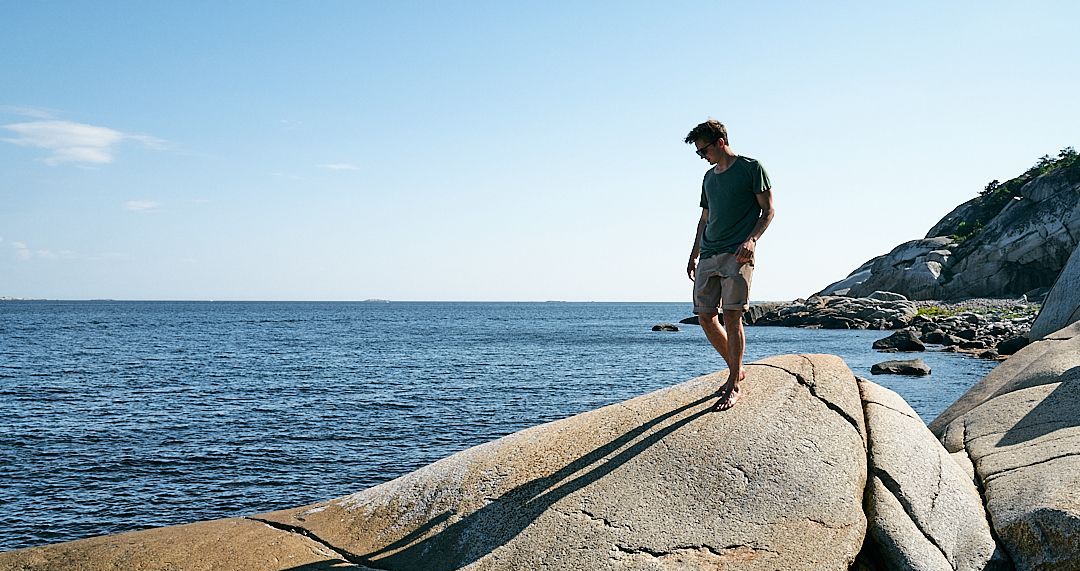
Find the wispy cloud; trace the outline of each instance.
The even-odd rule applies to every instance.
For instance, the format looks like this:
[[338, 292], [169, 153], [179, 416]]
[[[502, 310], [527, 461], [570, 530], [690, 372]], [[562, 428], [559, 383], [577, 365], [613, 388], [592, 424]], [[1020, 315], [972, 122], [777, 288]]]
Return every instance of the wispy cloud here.
[[0, 105], [0, 113], [16, 115], [40, 119], [53, 119], [58, 113], [54, 110], [40, 107], [26, 106]]
[[15, 133], [17, 137], [2, 139], [7, 142], [19, 145], [45, 149], [52, 153], [45, 160], [46, 164], [55, 165], [68, 162], [99, 164], [112, 162], [115, 146], [125, 141], [134, 141], [153, 149], [162, 149], [166, 141], [146, 135], [124, 133], [110, 128], [61, 120], [45, 120], [4, 125], [3, 129]]
[[329, 164], [321, 164], [316, 166], [319, 168], [331, 170], [361, 170], [358, 166], [346, 163], [331, 163]]
[[28, 260], [34, 257], [32, 253], [25, 243], [17, 241], [11, 243], [14, 249], [16, 257], [21, 260]]
[[143, 200], [131, 200], [133, 201], [128, 201], [123, 204], [123, 209], [130, 211], [155, 211], [160, 207], [160, 203], [155, 201]]

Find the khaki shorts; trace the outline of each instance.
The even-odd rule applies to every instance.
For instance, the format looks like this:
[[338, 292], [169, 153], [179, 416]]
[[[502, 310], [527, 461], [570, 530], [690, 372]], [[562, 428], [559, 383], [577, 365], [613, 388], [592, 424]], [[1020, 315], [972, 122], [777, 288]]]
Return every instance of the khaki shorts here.
[[721, 306], [723, 310], [747, 310], [749, 306], [749, 293], [754, 265], [753, 259], [745, 264], [737, 261], [735, 254], [720, 253], [698, 261], [693, 294], [694, 314], [715, 314]]

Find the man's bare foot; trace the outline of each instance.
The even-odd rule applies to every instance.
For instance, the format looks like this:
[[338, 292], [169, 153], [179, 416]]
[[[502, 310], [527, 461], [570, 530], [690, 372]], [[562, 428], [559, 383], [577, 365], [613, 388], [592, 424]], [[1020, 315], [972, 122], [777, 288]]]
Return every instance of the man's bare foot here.
[[718, 392], [720, 398], [711, 410], [714, 411], [723, 411], [732, 408], [737, 402], [741, 395], [741, 385], [746, 376], [745, 371], [741, 371], [737, 380], [730, 376], [728, 380], [721, 388]]

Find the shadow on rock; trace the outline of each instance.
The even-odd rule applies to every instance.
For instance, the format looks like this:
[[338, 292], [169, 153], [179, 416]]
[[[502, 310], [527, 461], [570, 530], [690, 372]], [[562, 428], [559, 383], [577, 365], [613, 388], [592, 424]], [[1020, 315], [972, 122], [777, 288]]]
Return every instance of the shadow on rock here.
[[[379, 569], [392, 570], [422, 569], [436, 571], [457, 569], [474, 562], [509, 542], [556, 502], [606, 476], [642, 452], [691, 422], [709, 413], [708, 408], [671, 423], [635, 442], [640, 436], [680, 414], [713, 399], [716, 395], [709, 395], [661, 415], [577, 459], [551, 475], [529, 481], [515, 488], [431, 536], [420, 539], [431, 526], [427, 526], [380, 550], [358, 556], [364, 565]], [[450, 517], [448, 513], [439, 517], [440, 521]]]
[[997, 446], [1001, 447], [1019, 444], [1029, 441], [1062, 429], [1080, 425], [1080, 366], [1069, 369], [1061, 375], [1059, 385], [1003, 435]]

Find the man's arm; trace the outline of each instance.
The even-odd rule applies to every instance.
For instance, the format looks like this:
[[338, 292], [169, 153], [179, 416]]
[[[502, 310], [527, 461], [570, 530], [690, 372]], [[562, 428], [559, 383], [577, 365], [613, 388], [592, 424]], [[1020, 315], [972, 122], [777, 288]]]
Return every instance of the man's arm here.
[[756, 242], [763, 234], [775, 216], [771, 189], [754, 195], [762, 212], [750, 235], [736, 253], [737, 260], [742, 263], [748, 262], [752, 259], [756, 246]]
[[696, 264], [700, 251], [700, 243], [708, 218], [708, 209], [703, 208], [701, 216], [698, 223], [692, 248], [687, 268], [687, 274], [691, 281], [695, 281], [696, 268]]

